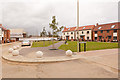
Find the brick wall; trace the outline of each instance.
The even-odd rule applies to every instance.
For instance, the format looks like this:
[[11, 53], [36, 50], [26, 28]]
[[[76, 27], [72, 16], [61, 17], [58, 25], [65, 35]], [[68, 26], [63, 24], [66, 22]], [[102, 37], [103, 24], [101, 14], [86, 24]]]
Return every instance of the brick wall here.
[[[97, 41], [103, 41], [108, 42], [109, 41], [113, 41], [113, 36], [114, 30], [109, 30], [109, 34], [107, 31], [108, 30], [103, 30], [103, 33], [100, 32], [102, 31], [97, 31]], [[118, 35], [120, 34], [119, 32], [120, 30], [117, 30], [117, 39], [119, 42], [120, 38]], [[95, 31], [93, 31], [93, 41], [95, 41]], [[111, 36], [111, 39], [108, 39], [108, 36]], [[98, 37], [101, 36], [101, 39]]]

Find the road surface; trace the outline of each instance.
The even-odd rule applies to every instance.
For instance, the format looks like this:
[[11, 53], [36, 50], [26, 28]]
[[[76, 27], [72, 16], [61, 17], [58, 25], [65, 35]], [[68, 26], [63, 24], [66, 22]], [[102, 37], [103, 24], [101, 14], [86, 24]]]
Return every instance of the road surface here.
[[[11, 62], [4, 60], [2, 60], [2, 77], [5, 78], [116, 78], [118, 77], [117, 72], [113, 71], [109, 68], [105, 66], [97, 64], [88, 60], [84, 59], [78, 59], [80, 60], [67, 61], [63, 62], [47, 63], [23, 63]], [[17, 43], [13, 43], [15, 44], [4, 46], [3, 47], [3, 51], [2, 53], [6, 52], [8, 49], [9, 48], [13, 46], [14, 45], [19, 44]]]

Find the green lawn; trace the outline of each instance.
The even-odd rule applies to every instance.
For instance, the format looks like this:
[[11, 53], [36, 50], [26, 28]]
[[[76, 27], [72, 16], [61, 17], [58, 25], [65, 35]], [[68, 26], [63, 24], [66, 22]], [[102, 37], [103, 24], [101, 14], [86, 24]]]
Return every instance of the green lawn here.
[[[52, 41], [41, 41], [39, 42], [33, 42], [32, 47], [45, 47], [49, 46], [53, 44]], [[54, 41], [54, 43], [57, 43], [59, 41]]]
[[[99, 42], [87, 42], [87, 51], [93, 50], [97, 50], [106, 49], [118, 48], [118, 43], [113, 43]], [[66, 45], [64, 44], [59, 47], [59, 49], [66, 50], [64, 51], [69, 50], [70, 50], [74, 52], [77, 52], [77, 42], [75, 41], [68, 41], [68, 45]], [[83, 44], [81, 45], [82, 49], [81, 51], [85, 50], [83, 49], [84, 45]]]

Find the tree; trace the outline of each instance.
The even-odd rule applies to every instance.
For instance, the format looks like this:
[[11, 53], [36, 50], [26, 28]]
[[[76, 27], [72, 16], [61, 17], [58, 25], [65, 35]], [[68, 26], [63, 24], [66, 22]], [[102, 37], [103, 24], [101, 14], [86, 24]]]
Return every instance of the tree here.
[[49, 24], [51, 29], [54, 31], [52, 33], [54, 37], [57, 36], [58, 36], [58, 32], [63, 31], [61, 30], [65, 27], [61, 26], [60, 28], [57, 27], [58, 23], [56, 21], [56, 17], [54, 16], [53, 15], [52, 20], [53, 18], [52, 23]]
[[47, 33], [44, 26], [43, 29], [43, 30], [40, 34], [41, 37], [43, 37], [47, 36]]
[[51, 32], [48, 32], [48, 37], [52, 37], [52, 36]]
[[[50, 28], [52, 29], [52, 33], [53, 37], [58, 36], [58, 34], [57, 33], [61, 31], [64, 27], [62, 26], [59, 28], [57, 27], [58, 23], [56, 21], [56, 17], [54, 16], [53, 15], [52, 20], [53, 18], [52, 23], [49, 23]], [[54, 39], [52, 39], [53, 44], [52, 48], [53, 46], [53, 49], [55, 49], [54, 46]]]

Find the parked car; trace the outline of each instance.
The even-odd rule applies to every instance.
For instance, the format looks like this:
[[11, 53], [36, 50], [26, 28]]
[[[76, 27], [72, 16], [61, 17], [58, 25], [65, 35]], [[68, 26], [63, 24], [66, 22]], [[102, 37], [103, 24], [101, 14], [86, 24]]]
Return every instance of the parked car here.
[[22, 41], [21, 46], [31, 46], [31, 44], [29, 40], [23, 40], [23, 43]]

